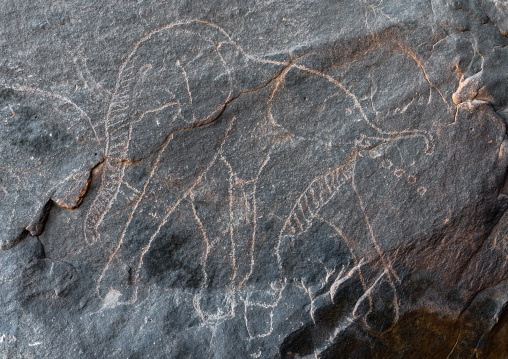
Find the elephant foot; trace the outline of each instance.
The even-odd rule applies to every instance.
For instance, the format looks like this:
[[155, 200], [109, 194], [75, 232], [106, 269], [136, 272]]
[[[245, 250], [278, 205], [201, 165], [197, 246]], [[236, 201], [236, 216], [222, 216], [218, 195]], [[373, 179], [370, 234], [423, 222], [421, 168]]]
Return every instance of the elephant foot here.
[[235, 293], [233, 289], [225, 288], [227, 289], [209, 288], [203, 288], [194, 296], [194, 306], [198, 315], [203, 322], [213, 322], [228, 318], [233, 317], [236, 304], [235, 301]]
[[133, 304], [137, 298], [137, 287], [134, 281], [134, 272], [133, 267], [115, 259], [106, 266], [97, 281], [96, 293], [103, 302], [103, 306], [108, 308], [124, 304]]

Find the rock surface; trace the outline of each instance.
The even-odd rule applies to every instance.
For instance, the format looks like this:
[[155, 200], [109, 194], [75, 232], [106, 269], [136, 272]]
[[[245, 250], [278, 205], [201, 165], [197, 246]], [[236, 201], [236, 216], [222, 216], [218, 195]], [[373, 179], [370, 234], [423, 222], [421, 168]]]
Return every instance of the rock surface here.
[[4, 0], [0, 2], [0, 252], [0, 358], [506, 358], [508, 321], [508, 139], [508, 4], [503, 0], [347, 1], [137, 1], [42, 1], [18, 2]]

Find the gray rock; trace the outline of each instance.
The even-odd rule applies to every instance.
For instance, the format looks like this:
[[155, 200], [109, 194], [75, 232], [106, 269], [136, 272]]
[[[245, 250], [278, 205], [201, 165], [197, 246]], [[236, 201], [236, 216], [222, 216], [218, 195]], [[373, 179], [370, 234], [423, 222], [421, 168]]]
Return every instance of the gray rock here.
[[0, 3], [0, 249], [0, 358], [381, 358], [494, 358], [508, 356], [506, 341], [508, 290], [508, 145], [506, 126], [508, 119], [508, 5], [503, 1], [473, 0], [318, 2], [166, 2], [158, 0], [133, 4], [112, 1]]

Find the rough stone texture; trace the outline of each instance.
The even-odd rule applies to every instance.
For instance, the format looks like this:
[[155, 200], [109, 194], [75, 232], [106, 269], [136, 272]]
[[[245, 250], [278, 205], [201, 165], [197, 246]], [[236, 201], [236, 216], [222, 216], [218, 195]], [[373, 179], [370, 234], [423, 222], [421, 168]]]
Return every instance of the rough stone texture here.
[[260, 1], [1, 1], [0, 6], [0, 285], [0, 358], [508, 358], [508, 206], [506, 122], [508, 118], [508, 3], [502, 0]]

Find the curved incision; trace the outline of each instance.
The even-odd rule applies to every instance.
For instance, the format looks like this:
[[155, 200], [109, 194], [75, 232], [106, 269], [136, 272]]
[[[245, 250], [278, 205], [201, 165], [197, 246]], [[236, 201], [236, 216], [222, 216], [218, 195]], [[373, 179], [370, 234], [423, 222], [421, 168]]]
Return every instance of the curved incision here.
[[[385, 131], [370, 121], [364, 112], [356, 96], [335, 79], [328, 75], [301, 65], [294, 64], [293, 67], [315, 76], [321, 77], [340, 89], [346, 97], [351, 98], [355, 106], [359, 111], [364, 122], [375, 131], [376, 135], [371, 136], [361, 133], [356, 140], [349, 157], [343, 164], [323, 174], [316, 176], [297, 199], [285, 221], [279, 236], [279, 244], [276, 249], [278, 253], [281, 237], [287, 235], [291, 236], [298, 235], [308, 230], [312, 225], [313, 220], [324, 206], [332, 199], [343, 184], [352, 179], [355, 159], [362, 150], [370, 150], [383, 143], [393, 142], [402, 139], [419, 138], [423, 140], [425, 147], [424, 152], [427, 156], [434, 152], [434, 142], [431, 134], [424, 130], [414, 129], [407, 129], [395, 131]], [[276, 86], [271, 96], [272, 99], [279, 87]], [[273, 118], [269, 107], [268, 116]]]
[[337, 167], [337, 168], [324, 174], [314, 178], [303, 193], [298, 198], [292, 208], [285, 222], [281, 232], [281, 236], [288, 235], [298, 235], [308, 230], [312, 225], [312, 221], [318, 216], [320, 211], [335, 195], [343, 184], [347, 182], [347, 177], [351, 170], [351, 165]]
[[[310, 183], [301, 195], [297, 199], [284, 223], [283, 227], [281, 231], [281, 236], [288, 235], [299, 235], [305, 232], [312, 226], [312, 220], [319, 215], [320, 211], [335, 195], [342, 185], [351, 179], [354, 161], [354, 157], [359, 153], [354, 150], [352, 157], [343, 165], [337, 167], [321, 175], [316, 176]], [[432, 137], [423, 131], [415, 130], [414, 134], [394, 135], [375, 137], [360, 136], [362, 139], [360, 145], [368, 147], [372, 145], [370, 141], [383, 142], [388, 142], [403, 138], [422, 137], [425, 142], [425, 153], [429, 154], [433, 152], [433, 148]]]

